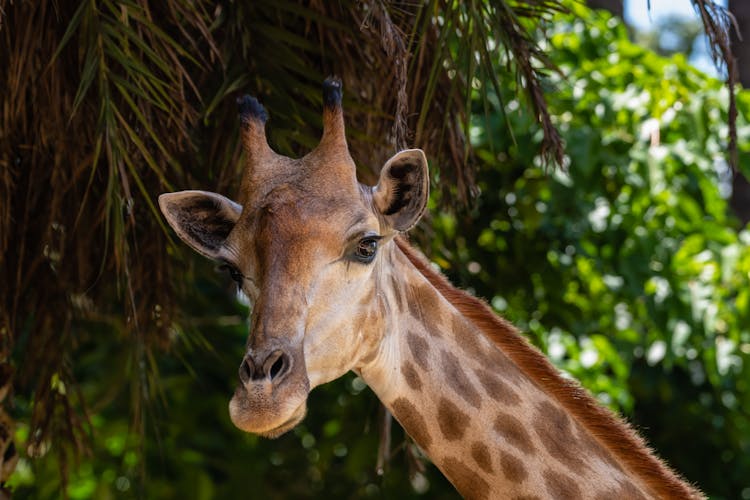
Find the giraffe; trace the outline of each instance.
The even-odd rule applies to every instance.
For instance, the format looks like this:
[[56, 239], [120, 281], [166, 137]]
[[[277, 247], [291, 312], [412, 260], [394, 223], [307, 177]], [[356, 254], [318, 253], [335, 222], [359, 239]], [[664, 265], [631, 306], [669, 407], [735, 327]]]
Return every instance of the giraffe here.
[[252, 303], [249, 335], [229, 413], [234, 424], [243, 431], [273, 438], [290, 430], [304, 418], [308, 394], [315, 387], [353, 371], [361, 376], [414, 440], [465, 498], [531, 498], [589, 499], [703, 498], [702, 494], [656, 457], [629, 425], [596, 402], [579, 384], [566, 378], [507, 321], [494, 314], [484, 302], [452, 286], [402, 235], [418, 221], [426, 207], [429, 186], [427, 159], [419, 149], [402, 150], [384, 164], [375, 187], [359, 184], [345, 138], [341, 81], [330, 77], [323, 83], [323, 135], [316, 149], [296, 160], [275, 153], [265, 138], [266, 111], [255, 98], [246, 96], [238, 101], [246, 162], [238, 202], [212, 192], [189, 191], [161, 194], [158, 204], [175, 233], [200, 254], [223, 263]]

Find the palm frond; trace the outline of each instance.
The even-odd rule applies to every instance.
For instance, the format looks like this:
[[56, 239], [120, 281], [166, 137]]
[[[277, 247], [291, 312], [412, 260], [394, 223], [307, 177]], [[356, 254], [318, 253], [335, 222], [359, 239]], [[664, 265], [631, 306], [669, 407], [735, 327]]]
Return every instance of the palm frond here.
[[[177, 158], [185, 152], [201, 101], [192, 74], [217, 53], [209, 40], [202, 51], [192, 54], [186, 47], [195, 47], [195, 34], [210, 34], [207, 13], [191, 3], [177, 0], [153, 6], [146, 2], [24, 3], [2, 4], [0, 59], [6, 91], [0, 103], [2, 166], [0, 178], [0, 268], [5, 285], [0, 293], [0, 323], [7, 349], [19, 352], [16, 386], [21, 392], [33, 387], [32, 449], [45, 451], [52, 435], [80, 444], [84, 435], [82, 401], [71, 400], [74, 391], [59, 391], [55, 387], [74, 387], [72, 370], [65, 362], [75, 345], [75, 325], [81, 316], [73, 302], [87, 299], [104, 313], [124, 316], [135, 341], [145, 351], [167, 344], [172, 284], [164, 280], [167, 260], [164, 238], [153, 238], [154, 229], [167, 233], [154, 204], [154, 194], [184, 175]], [[148, 370], [148, 364], [134, 363], [133, 370]], [[154, 319], [154, 305], [160, 305], [159, 319]], [[132, 377], [135, 383], [148, 378]]]
[[737, 127], [736, 86], [738, 82], [738, 74], [737, 63], [731, 48], [731, 33], [733, 29], [738, 35], [740, 31], [734, 18], [728, 9], [711, 0], [691, 0], [694, 7], [700, 16], [708, 39], [711, 56], [714, 63], [717, 67], [726, 71], [726, 75], [729, 98], [728, 116], [729, 138], [729, 163], [735, 170], [738, 166]]

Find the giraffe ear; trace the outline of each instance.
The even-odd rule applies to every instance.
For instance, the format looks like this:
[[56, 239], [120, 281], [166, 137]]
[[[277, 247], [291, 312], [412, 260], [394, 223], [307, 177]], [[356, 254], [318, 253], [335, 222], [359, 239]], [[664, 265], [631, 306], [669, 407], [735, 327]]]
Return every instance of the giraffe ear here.
[[379, 181], [373, 190], [373, 200], [376, 208], [392, 228], [398, 231], [407, 231], [418, 221], [425, 209], [429, 193], [429, 179], [427, 161], [423, 151], [419, 149], [411, 149], [399, 152], [386, 162], [381, 171]]
[[159, 196], [159, 206], [169, 224], [182, 240], [202, 255], [211, 258], [217, 258], [221, 248], [242, 212], [242, 206], [219, 194], [201, 191], [180, 191], [182, 192], [166, 193]]

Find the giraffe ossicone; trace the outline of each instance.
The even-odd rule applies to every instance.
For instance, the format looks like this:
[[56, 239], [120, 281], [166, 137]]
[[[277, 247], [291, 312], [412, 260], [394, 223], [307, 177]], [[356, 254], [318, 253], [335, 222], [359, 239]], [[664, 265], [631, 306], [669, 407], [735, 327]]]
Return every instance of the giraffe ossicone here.
[[660, 461], [629, 426], [599, 404], [576, 383], [565, 378], [507, 322], [495, 315], [483, 302], [455, 288], [399, 235], [416, 224], [426, 207], [429, 185], [427, 160], [422, 150], [402, 150], [385, 163], [376, 186], [360, 185], [346, 142], [340, 80], [330, 79], [323, 84], [323, 133], [319, 146], [298, 160], [277, 154], [268, 145], [265, 134], [266, 112], [256, 99], [247, 97], [238, 100], [246, 163], [237, 203], [219, 194], [191, 190], [160, 195], [159, 206], [176, 234], [200, 254], [224, 263], [253, 304], [245, 356], [240, 363], [237, 388], [229, 404], [230, 418], [239, 429], [272, 438], [294, 428], [304, 417], [310, 390], [352, 370], [359, 374], [463, 496], [470, 498], [702, 498], [701, 494]]

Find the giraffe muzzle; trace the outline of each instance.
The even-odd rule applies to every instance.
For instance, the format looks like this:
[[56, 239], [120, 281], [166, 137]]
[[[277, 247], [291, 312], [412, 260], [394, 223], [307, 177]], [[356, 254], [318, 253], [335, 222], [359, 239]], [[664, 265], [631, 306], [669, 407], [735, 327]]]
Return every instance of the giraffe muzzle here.
[[234, 424], [244, 431], [268, 437], [275, 437], [291, 429], [304, 418], [306, 411], [306, 403], [310, 388], [304, 361], [304, 354], [301, 349], [294, 349], [281, 339], [269, 339], [261, 347], [249, 348], [240, 365], [238, 372], [239, 382], [229, 406], [230, 416]]

